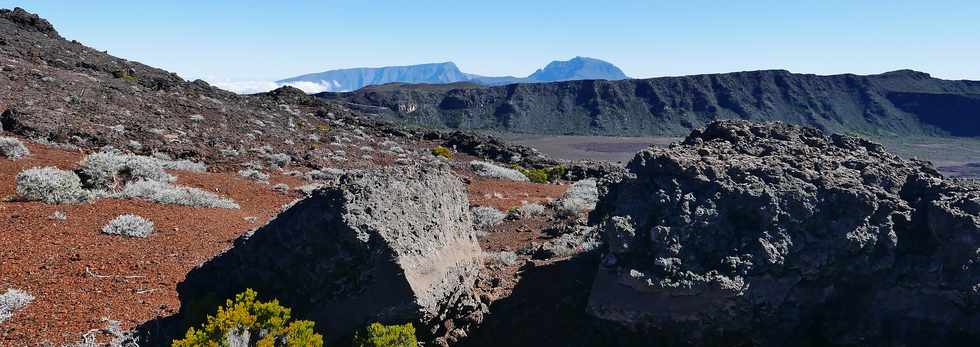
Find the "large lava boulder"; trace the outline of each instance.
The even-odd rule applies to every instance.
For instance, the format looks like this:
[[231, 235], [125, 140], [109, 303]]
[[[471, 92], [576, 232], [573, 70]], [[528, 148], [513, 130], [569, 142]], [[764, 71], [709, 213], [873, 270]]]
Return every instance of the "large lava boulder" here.
[[480, 310], [480, 303], [471, 292], [483, 257], [471, 221], [465, 188], [460, 180], [445, 168], [418, 166], [386, 169], [342, 176], [336, 187], [322, 189], [284, 211], [276, 218], [250, 235], [238, 239], [231, 249], [192, 271], [178, 287], [181, 303], [181, 315], [187, 323], [198, 322], [224, 300], [247, 288], [256, 289], [262, 297], [275, 298], [293, 309], [293, 317], [315, 321], [318, 330], [330, 341], [350, 336], [353, 331], [372, 322], [393, 323], [414, 322], [422, 335], [433, 339], [451, 333], [453, 318]]
[[606, 237], [608, 250], [594, 284], [588, 309], [592, 314], [678, 345], [763, 346], [904, 346], [975, 345], [980, 341], [980, 189], [945, 179], [924, 162], [900, 159], [873, 142], [842, 135], [826, 135], [817, 129], [781, 124], [758, 124], [741, 121], [719, 121], [694, 132], [681, 143], [665, 148], [650, 148], [638, 154], [627, 166], [632, 176], [611, 187], [592, 216]]

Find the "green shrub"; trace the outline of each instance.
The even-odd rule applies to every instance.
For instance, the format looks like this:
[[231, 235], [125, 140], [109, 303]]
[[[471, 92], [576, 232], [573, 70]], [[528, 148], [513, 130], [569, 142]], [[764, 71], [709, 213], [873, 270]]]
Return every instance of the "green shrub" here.
[[122, 70], [118, 70], [113, 72], [113, 76], [116, 78], [119, 78], [130, 82], [134, 82], [138, 79], [133, 75], [128, 72], [130, 71]]
[[363, 332], [358, 332], [354, 338], [354, 347], [416, 347], [418, 346], [415, 334], [415, 329], [411, 322], [403, 325], [384, 325], [376, 322], [367, 327]]
[[323, 339], [321, 335], [314, 333], [314, 323], [309, 321], [297, 321], [289, 322], [291, 310], [279, 305], [278, 300], [266, 302], [257, 301], [257, 293], [250, 288], [244, 292], [236, 295], [235, 300], [227, 300], [224, 307], [219, 307], [216, 315], [207, 317], [207, 322], [198, 329], [191, 327], [186, 333], [184, 339], [173, 341], [172, 347], [213, 347], [229, 345], [228, 335], [248, 336], [258, 341], [253, 344], [259, 347], [273, 347], [277, 346], [298, 347], [323, 347]]
[[432, 155], [436, 156], [440, 156], [445, 158], [449, 160], [453, 160], [453, 155], [452, 151], [448, 148], [443, 146], [435, 146], [431, 151]]
[[529, 180], [534, 183], [545, 183], [556, 182], [564, 177], [567, 172], [567, 168], [562, 165], [558, 165], [547, 168], [534, 168], [528, 169], [514, 164], [512, 168], [519, 171], [523, 174], [528, 177]]

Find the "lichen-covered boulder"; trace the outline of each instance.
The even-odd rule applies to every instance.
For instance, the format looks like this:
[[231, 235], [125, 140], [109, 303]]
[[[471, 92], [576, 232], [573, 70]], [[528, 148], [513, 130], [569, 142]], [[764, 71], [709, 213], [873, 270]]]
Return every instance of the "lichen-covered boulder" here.
[[639, 153], [627, 166], [633, 175], [610, 187], [591, 217], [601, 230], [609, 247], [591, 293], [589, 311], [597, 317], [626, 325], [653, 336], [666, 336], [678, 345], [771, 346], [794, 345], [870, 345], [889, 346], [962, 345], [980, 340], [980, 190], [945, 179], [926, 163], [898, 158], [875, 143], [843, 135], [826, 135], [816, 129], [775, 123], [759, 124], [742, 121], [719, 121], [694, 132], [681, 143], [665, 148], [651, 148]]
[[423, 336], [434, 339], [452, 333], [453, 324], [446, 324], [461, 315], [481, 308], [471, 291], [479, 269], [482, 255], [472, 225], [467, 197], [462, 182], [445, 168], [430, 166], [415, 166], [384, 169], [342, 176], [336, 186], [315, 191], [311, 196], [293, 205], [268, 224], [235, 242], [234, 247], [192, 271], [178, 288], [181, 300], [181, 315], [187, 321], [198, 321], [221, 301], [249, 287], [292, 308], [294, 317], [313, 321], [329, 342], [344, 337], [372, 322], [395, 323], [414, 322]]

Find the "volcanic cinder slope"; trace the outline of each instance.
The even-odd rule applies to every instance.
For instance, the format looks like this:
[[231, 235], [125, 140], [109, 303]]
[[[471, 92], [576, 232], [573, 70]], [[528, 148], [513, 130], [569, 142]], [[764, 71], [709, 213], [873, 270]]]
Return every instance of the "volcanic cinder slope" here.
[[202, 81], [185, 81], [175, 74], [139, 63], [115, 57], [61, 37], [49, 21], [20, 9], [0, 11], [0, 123], [6, 131], [30, 138], [88, 148], [97, 148], [107, 145], [141, 154], [164, 153], [174, 157], [199, 159], [214, 165], [237, 164], [251, 159], [227, 153], [243, 153], [266, 145], [269, 152], [290, 154], [296, 161], [317, 165], [330, 165], [321, 159], [330, 157], [323, 145], [330, 142], [331, 129], [365, 127], [361, 132], [368, 132], [381, 127], [363, 119], [354, 119], [355, 113], [335, 104], [319, 101], [294, 88], [283, 88], [261, 95], [242, 96], [213, 87]]

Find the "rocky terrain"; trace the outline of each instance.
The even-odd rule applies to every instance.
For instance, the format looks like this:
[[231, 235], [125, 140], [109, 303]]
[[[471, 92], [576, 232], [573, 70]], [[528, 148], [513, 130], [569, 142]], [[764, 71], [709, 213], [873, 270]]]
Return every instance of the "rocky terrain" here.
[[[372, 322], [414, 325], [417, 338], [426, 346], [761, 346], [790, 344], [808, 346], [971, 346], [980, 340], [980, 183], [945, 178], [926, 162], [899, 158], [868, 140], [785, 123], [701, 120], [676, 128], [663, 122], [672, 132], [704, 124], [670, 147], [644, 149], [624, 168], [609, 164], [554, 160], [529, 147], [470, 133], [401, 126], [374, 117], [380, 108], [337, 98], [315, 98], [290, 87], [243, 97], [68, 41], [39, 16], [17, 9], [0, 11], [0, 199], [0, 346], [134, 346], [165, 346], [216, 311], [220, 302], [250, 287], [264, 300], [278, 300], [332, 345], [348, 345], [354, 333]], [[874, 76], [804, 76], [762, 71], [737, 76], [791, 86], [801, 83], [855, 102], [873, 100], [876, 106], [856, 120], [839, 112], [851, 106], [819, 106], [832, 111], [814, 125], [879, 129], [884, 132], [951, 133], [891, 104], [888, 92], [970, 95], [976, 83], [940, 81], [910, 71]], [[685, 83], [717, 77], [687, 79], [508, 86], [514, 90], [585, 84], [596, 86]], [[767, 112], [787, 111], [788, 94], [762, 88]], [[246, 345], [254, 340], [235, 326], [216, 337]], [[497, 88], [426, 86], [447, 93], [483, 93]], [[926, 98], [904, 98], [908, 108], [929, 114]], [[412, 88], [388, 85], [380, 89], [393, 95], [415, 95]], [[952, 109], [971, 111], [970, 104], [937, 99]], [[562, 103], [557, 109], [574, 118], [577, 109]], [[703, 95], [691, 89], [681, 99]]]
[[[369, 318], [416, 319], [420, 337], [429, 342], [458, 340], [479, 318], [485, 304], [508, 295], [528, 254], [481, 255], [480, 249], [507, 242], [511, 251], [547, 243], [552, 236], [530, 231], [565, 222], [549, 204], [563, 194], [568, 182], [547, 183], [513, 182], [477, 176], [468, 163], [477, 160], [542, 168], [560, 164], [529, 149], [466, 133], [408, 129], [373, 119], [340, 104], [320, 100], [289, 87], [258, 95], [240, 96], [154, 68], [115, 57], [62, 38], [47, 20], [20, 9], [0, 11], [0, 121], [0, 249], [0, 286], [4, 289], [0, 307], [0, 345], [23, 346], [55, 345], [90, 346], [122, 337], [127, 330], [142, 337], [141, 345], [169, 345], [169, 340], [153, 334], [165, 331], [171, 336], [188, 327], [183, 319], [195, 307], [212, 313], [215, 307], [185, 306], [184, 302], [216, 302], [225, 298], [191, 295], [202, 286], [197, 274], [234, 261], [219, 255], [238, 241], [258, 249], [287, 246], [244, 241], [267, 239], [263, 236], [245, 237], [290, 205], [300, 209], [326, 202], [314, 199], [292, 205], [299, 198], [328, 194], [317, 188], [350, 189], [363, 182], [364, 189], [348, 190], [349, 207], [362, 206], [363, 222], [387, 212], [393, 224], [375, 220], [376, 233], [400, 244], [396, 262], [373, 254], [386, 281], [408, 287], [393, 294], [392, 301], [413, 297], [414, 303], [401, 303], [399, 315], [379, 316], [353, 310], [352, 315], [366, 318], [317, 322], [323, 326], [366, 324]], [[392, 277], [396, 266], [441, 268], [441, 263], [409, 256], [434, 250], [414, 241], [433, 237], [429, 224], [412, 224], [419, 228], [411, 238], [390, 227], [406, 217], [393, 206], [364, 207], [360, 199], [373, 190], [376, 202], [410, 204], [420, 189], [428, 189], [433, 206], [417, 218], [444, 217], [445, 234], [434, 243], [459, 238], [471, 250], [462, 253], [459, 242], [442, 253], [461, 252], [461, 270], [446, 270], [467, 286], [439, 286], [431, 271]], [[494, 240], [482, 229], [480, 243], [474, 242], [470, 207], [489, 207], [501, 215], [526, 205], [536, 212], [494, 222]], [[384, 243], [354, 244], [340, 251], [368, 255], [388, 249]], [[305, 306], [284, 287], [279, 294], [305, 316], [314, 316], [316, 306]], [[567, 163], [569, 175], [602, 175], [588, 164]], [[392, 182], [406, 183], [406, 199], [387, 201]], [[395, 173], [419, 166], [436, 168], [402, 176]], [[506, 260], [491, 271], [484, 268], [488, 258]], [[326, 335], [330, 341], [346, 338], [349, 331]], [[445, 157], [432, 155], [437, 146], [445, 146]], [[247, 248], [235, 248], [226, 254], [246, 254]], [[428, 310], [408, 313], [415, 304]], [[444, 303], [460, 303], [448, 312]]]
[[642, 150], [627, 166], [633, 176], [611, 187], [591, 217], [605, 237], [608, 248], [590, 295], [589, 311], [596, 316], [686, 345], [784, 345], [786, 341], [808, 346], [889, 345], [942, 346], [976, 343], [980, 329], [980, 270], [976, 266], [980, 243], [980, 191], [973, 185], [946, 180], [926, 163], [901, 159], [884, 151], [883, 146], [854, 137], [824, 134], [817, 129], [781, 124], [757, 124], [741, 121], [713, 122], [670, 148]]
[[977, 120], [980, 115], [980, 82], [939, 80], [921, 72], [905, 70], [867, 76], [849, 75], [823, 76], [791, 73], [783, 69], [719, 74], [612, 81], [574, 81], [539, 84], [517, 84], [497, 87], [459, 86], [452, 88], [427, 86], [369, 87], [350, 93], [320, 93], [321, 98], [370, 107], [367, 111], [388, 119], [419, 126], [493, 130], [520, 133], [570, 135], [651, 136], [682, 136], [717, 119], [739, 119], [757, 121], [779, 121], [816, 127], [828, 131], [882, 136], [933, 135], [978, 136]]
[[416, 322], [418, 330], [441, 340], [456, 338], [452, 320], [481, 309], [481, 304], [472, 291], [483, 257], [471, 220], [465, 186], [447, 167], [403, 167], [341, 177], [335, 187], [322, 189], [291, 207], [265, 226], [237, 240], [233, 248], [193, 270], [177, 288], [181, 296], [182, 322], [201, 322], [207, 310], [246, 288], [252, 288], [277, 298], [294, 309], [295, 313], [316, 321], [323, 331], [329, 331], [328, 342], [353, 335], [355, 330], [373, 321], [392, 322]]
[[[349, 110], [334, 104], [319, 101], [294, 88], [285, 87], [262, 95], [244, 97], [212, 87], [201, 81], [188, 82], [171, 73], [109, 55], [62, 38], [46, 20], [25, 12], [7, 10], [0, 15], [0, 114], [3, 129], [38, 141], [59, 143], [84, 148], [97, 148], [108, 145], [140, 154], [164, 153], [172, 157], [202, 160], [214, 166], [232, 166], [253, 160], [248, 153], [286, 154], [294, 161], [316, 166], [335, 165], [329, 161], [335, 150], [358, 152], [360, 147], [375, 144], [364, 140], [367, 133], [380, 131], [381, 125], [360, 123]], [[349, 148], [340, 148], [330, 143], [336, 143]]]

